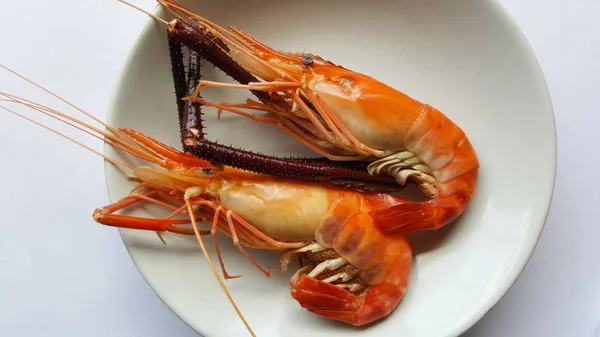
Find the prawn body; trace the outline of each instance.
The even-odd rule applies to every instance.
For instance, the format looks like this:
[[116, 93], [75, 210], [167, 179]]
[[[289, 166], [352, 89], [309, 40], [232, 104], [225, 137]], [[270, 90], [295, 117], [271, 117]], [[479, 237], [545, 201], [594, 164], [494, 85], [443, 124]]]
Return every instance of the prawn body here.
[[[223, 28], [169, 0], [160, 0], [161, 4], [173, 11], [178, 10], [197, 22], [196, 32], [220, 39], [217, 48], [227, 44], [227, 55], [258, 80], [244, 84], [228, 84], [200, 80], [194, 92], [183, 99], [239, 114], [260, 121], [277, 125], [311, 149], [334, 162], [358, 161], [368, 163], [367, 170], [373, 176], [391, 176], [399, 186], [403, 186], [410, 182], [417, 183], [428, 200], [424, 202], [407, 202], [387, 208], [371, 211], [377, 226], [386, 234], [428, 229], [437, 229], [453, 221], [464, 212], [476, 189], [479, 164], [474, 148], [463, 130], [439, 110], [369, 76], [342, 67], [313, 54], [276, 51], [235, 27]], [[244, 89], [285, 97], [290, 106], [286, 107], [272, 102], [239, 104], [209, 102], [200, 97], [201, 89], [207, 86]], [[238, 108], [255, 109], [259, 106], [273, 117], [262, 117], [244, 112]], [[169, 22], [169, 29], [175, 31], [181, 23], [182, 18]], [[192, 144], [188, 151], [194, 152]]]
[[[388, 315], [398, 304], [406, 291], [412, 262], [412, 250], [404, 234], [386, 235], [375, 226], [371, 211], [405, 203], [402, 199], [384, 194], [366, 194], [351, 190], [266, 176], [229, 167], [213, 167], [208, 163], [197, 162], [201, 166], [188, 166], [168, 158], [186, 157], [184, 153], [169, 149], [165, 157], [154, 158], [154, 164], [162, 165], [162, 169], [144, 166], [133, 169], [135, 178], [152, 192], [168, 192], [172, 203], [180, 206], [177, 213], [182, 213], [185, 204], [199, 207], [193, 216], [213, 224], [210, 233], [215, 236], [217, 230], [230, 237], [246, 257], [269, 277], [270, 272], [259, 266], [242, 247], [249, 247], [283, 252], [280, 269], [286, 270], [293, 255], [302, 255], [311, 263], [296, 272], [290, 281], [291, 294], [303, 307], [319, 315], [357, 325], [369, 323]], [[95, 211], [94, 218], [99, 223], [123, 228], [194, 235], [194, 232], [178, 226], [182, 224], [179, 220], [147, 221], [134, 217], [115, 214], [115, 211], [130, 206], [129, 200], [138, 196], [131, 196]], [[120, 132], [134, 139], [164, 149], [168, 147], [132, 130], [122, 129]], [[231, 279], [223, 263], [219, 257], [224, 276]]]
[[[386, 231], [391, 232], [398, 228], [405, 230], [440, 228], [450, 222], [463, 212], [475, 189], [479, 165], [475, 152], [464, 131], [438, 110], [366, 75], [351, 71], [315, 56], [276, 53], [247, 36], [243, 35], [249, 40], [259, 56], [275, 69], [280, 69], [299, 83], [304, 97], [310, 97], [320, 116], [331, 119], [331, 129], [339, 129], [340, 136], [335, 138], [335, 130], [331, 135], [335, 141], [331, 144], [338, 147], [337, 152], [317, 149], [325, 156], [332, 160], [369, 160], [368, 171], [373, 174], [385, 173], [393, 176], [398, 184], [405, 185], [409, 179], [417, 182], [426, 196], [433, 200], [427, 204], [412, 205], [407, 204], [381, 212], [382, 217], [392, 217], [394, 223], [382, 220], [380, 224]], [[417, 227], [403, 219], [403, 213], [420, 210], [428, 212]], [[281, 77], [270, 77], [267, 81], [282, 81]]]
[[[103, 140], [118, 151], [125, 152], [147, 162], [146, 166], [130, 167], [116, 160], [96, 152], [110, 162], [131, 172], [130, 180], [138, 183], [130, 194], [115, 202], [93, 211], [93, 219], [100, 224], [114, 227], [155, 232], [164, 243], [164, 232], [196, 237], [215, 275], [238, 313], [250, 331], [250, 327], [239, 311], [207, 254], [202, 237], [206, 235], [212, 236], [223, 275], [227, 279], [238, 278], [227, 273], [216, 239], [217, 232], [227, 235], [246, 258], [269, 278], [270, 272], [259, 265], [243, 247], [278, 251], [282, 253], [280, 270], [288, 269], [291, 257], [302, 255], [310, 263], [298, 270], [290, 280], [291, 295], [305, 308], [319, 315], [357, 325], [375, 321], [389, 314], [400, 302], [407, 288], [412, 260], [412, 250], [404, 234], [388, 236], [380, 232], [374, 225], [369, 212], [374, 209], [404, 202], [400, 199], [384, 194], [365, 194], [357, 191], [263, 175], [227, 166], [215, 166], [208, 162], [177, 150], [131, 129], [117, 129], [102, 122], [107, 131], [102, 130], [56, 110], [14, 95], [0, 92], [4, 100], [50, 116]], [[173, 211], [165, 218], [146, 218], [118, 213], [142, 202], [147, 202]], [[4, 110], [49, 129], [45, 126], [5, 106], [0, 106]], [[199, 221], [208, 224], [209, 229], [199, 229]], [[50, 130], [80, 145], [75, 141], [54, 130]]]
[[[292, 256], [301, 255], [311, 263], [299, 269], [290, 280], [291, 295], [305, 308], [319, 315], [357, 325], [361, 325], [375, 321], [389, 314], [400, 302], [407, 288], [412, 262], [412, 251], [405, 234], [385, 235], [374, 224], [370, 211], [405, 203], [402, 199], [383, 194], [365, 194], [350, 190], [265, 176], [229, 167], [211, 168], [204, 164], [201, 169], [176, 165], [176, 176], [170, 170], [165, 171], [147, 167], [136, 168], [134, 172], [141, 181], [149, 186], [180, 186], [181, 192], [169, 191], [178, 196], [183, 204], [187, 194], [192, 204], [212, 207], [215, 211], [208, 214], [199, 213], [208, 223], [213, 222], [213, 228], [218, 228], [237, 243], [241, 242], [247, 247], [283, 252], [280, 269], [287, 269]], [[95, 220], [106, 225], [155, 231], [168, 231], [179, 232], [178, 228], [162, 224], [140, 227], [136, 218], [112, 214], [110, 205], [96, 211]], [[220, 213], [224, 215], [224, 224], [216, 223], [212, 220]], [[144, 136], [131, 130], [124, 130], [139, 139]], [[223, 264], [223, 274], [228, 275]], [[163, 167], [174, 167], [171, 163]]]

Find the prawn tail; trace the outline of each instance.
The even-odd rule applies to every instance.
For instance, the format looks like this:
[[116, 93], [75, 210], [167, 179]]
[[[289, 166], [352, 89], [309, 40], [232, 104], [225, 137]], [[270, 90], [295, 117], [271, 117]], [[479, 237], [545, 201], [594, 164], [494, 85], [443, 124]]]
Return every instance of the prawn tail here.
[[433, 200], [428, 202], [412, 202], [395, 205], [388, 208], [381, 208], [370, 212], [374, 224], [384, 235], [392, 235], [422, 230], [436, 230], [450, 223], [456, 219], [464, 212], [468, 199], [458, 196], [453, 196], [446, 198]]
[[439, 185], [437, 189], [437, 195], [433, 200], [422, 202], [410, 202], [403, 200], [397, 200], [395, 204], [387, 205], [381, 204], [369, 213], [373, 219], [374, 224], [380, 231], [386, 235], [390, 235], [422, 230], [433, 230], [438, 229], [448, 224], [458, 218], [465, 210], [474, 193], [474, 189], [478, 174], [477, 165], [475, 167], [460, 175], [444, 182]]
[[407, 291], [412, 263], [412, 251], [406, 239], [402, 239], [393, 247], [399, 253], [394, 262], [388, 261], [383, 263], [391, 262], [388, 273], [383, 281], [376, 285], [368, 286], [363, 292], [353, 293], [336, 285], [322, 281], [303, 275], [292, 283], [292, 295], [302, 306], [311, 312], [320, 316], [344, 322], [356, 326], [360, 326], [374, 322], [387, 316], [398, 306]]

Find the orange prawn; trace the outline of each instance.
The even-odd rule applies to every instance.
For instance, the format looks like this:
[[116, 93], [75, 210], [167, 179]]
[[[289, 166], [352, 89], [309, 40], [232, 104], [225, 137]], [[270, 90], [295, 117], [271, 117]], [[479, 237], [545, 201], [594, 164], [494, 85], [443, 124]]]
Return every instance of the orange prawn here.
[[[309, 265], [300, 268], [290, 280], [291, 295], [301, 306], [318, 315], [354, 325], [363, 325], [385, 317], [397, 307], [407, 290], [412, 261], [412, 249], [404, 233], [388, 235], [381, 232], [375, 225], [371, 212], [404, 204], [404, 200], [390, 195], [374, 193], [365, 194], [353, 190], [268, 176], [225, 166], [215, 167], [206, 161], [179, 151], [131, 129], [118, 129], [99, 121], [106, 130], [95, 127], [74, 117], [33, 101], [1, 91], [2, 101], [25, 107], [56, 119], [102, 140], [114, 148], [144, 160], [148, 165], [132, 167], [99, 153], [64, 135], [4, 105], [0, 108], [45, 128], [103, 157], [113, 164], [130, 171], [132, 180], [139, 183], [130, 193], [115, 203], [96, 209], [92, 219], [103, 225], [156, 232], [162, 240], [161, 234], [166, 232], [183, 235], [195, 236], [215, 276], [250, 333], [254, 333], [239, 310], [207, 253], [202, 236], [212, 235], [224, 278], [236, 278], [227, 273], [217, 245], [216, 235], [219, 231], [230, 237], [235, 245], [245, 257], [267, 276], [271, 273], [262, 267], [245, 251], [244, 246], [282, 252], [280, 269], [285, 270], [293, 256], [302, 255], [309, 261]], [[170, 215], [162, 219], [131, 216], [116, 213], [141, 202], [148, 202], [173, 210]], [[209, 223], [209, 229], [199, 229], [199, 222]], [[42, 89], [74, 107], [72, 104], [38, 85]], [[0, 65], [3, 68], [35, 84], [18, 73]], [[77, 108], [83, 113], [91, 117], [89, 113]]]
[[[157, 0], [178, 18], [168, 23], [170, 31], [176, 32], [180, 23], [190, 21], [196, 23], [195, 31], [213, 37], [214, 48], [220, 49], [250, 73], [263, 81], [237, 84], [200, 81], [194, 93], [184, 99], [231, 112], [257, 120], [277, 125], [311, 149], [333, 161], [365, 161], [369, 163], [368, 172], [374, 175], [386, 174], [392, 176], [398, 184], [403, 185], [410, 181], [416, 182], [429, 200], [422, 202], [405, 202], [385, 208], [373, 210], [371, 214], [375, 225], [381, 232], [390, 235], [408, 231], [439, 228], [453, 221], [464, 212], [476, 189], [479, 161], [472, 145], [464, 131], [440, 111], [366, 75], [342, 67], [313, 54], [276, 51], [234, 27], [224, 28], [190, 11], [173, 0]], [[263, 104], [250, 100], [246, 103], [224, 103], [210, 102], [200, 97], [201, 88], [210, 87], [246, 89], [285, 96], [292, 106], [290, 111], [275, 104]], [[240, 108], [257, 110], [270, 112], [271, 118], [245, 113]], [[189, 152], [193, 152], [193, 142], [188, 145]]]

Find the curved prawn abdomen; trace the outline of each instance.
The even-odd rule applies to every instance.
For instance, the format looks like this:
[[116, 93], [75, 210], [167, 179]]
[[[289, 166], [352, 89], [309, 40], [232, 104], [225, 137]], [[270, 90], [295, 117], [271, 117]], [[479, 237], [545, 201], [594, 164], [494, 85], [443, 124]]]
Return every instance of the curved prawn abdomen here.
[[[401, 204], [375, 210], [371, 214], [376, 220], [378, 228], [386, 234], [426, 229], [436, 229], [449, 223], [462, 214], [474, 193], [478, 177], [479, 163], [472, 145], [464, 132], [454, 123], [438, 110], [428, 105], [424, 105], [425, 109], [408, 131], [404, 138], [404, 143], [407, 151], [413, 152], [426, 167], [433, 180], [433, 188], [431, 194], [431, 201], [426, 202]], [[415, 176], [421, 172], [414, 172]]]
[[404, 142], [407, 149], [415, 154], [428, 166], [435, 181], [435, 194], [432, 201], [436, 208], [435, 220], [431, 228], [438, 228], [452, 221], [463, 212], [474, 193], [478, 177], [479, 163], [473, 147], [463, 130], [438, 110], [426, 104], [424, 112], [414, 124], [406, 135]]
[[[388, 168], [388, 174], [395, 176], [400, 184], [404, 185], [408, 176], [420, 183], [425, 193], [433, 199], [429, 204], [410, 204], [396, 205], [391, 210], [381, 209], [382, 213], [387, 214], [386, 222], [394, 221], [379, 228], [392, 227], [396, 229], [412, 230], [441, 227], [453, 220], [463, 212], [474, 192], [478, 174], [479, 162], [471, 143], [462, 129], [438, 110], [431, 106], [415, 100], [400, 92], [366, 76], [354, 73], [348, 75], [346, 70], [340, 70], [340, 76], [334, 81], [327, 79], [313, 79], [309, 86], [358, 140], [371, 147], [403, 154], [410, 159], [398, 159], [395, 163], [386, 157], [370, 165], [376, 167], [380, 161]], [[420, 221], [408, 221], [405, 217], [414, 218], [413, 211], [424, 214]], [[382, 220], [378, 213], [372, 214], [380, 224]], [[385, 230], [389, 234], [398, 231]]]
[[[368, 324], [389, 315], [400, 302], [407, 290], [412, 262], [412, 250], [404, 234], [386, 236], [379, 231], [369, 213], [371, 208], [365, 199], [359, 196], [348, 196], [332, 206], [319, 229], [317, 236], [320, 244], [332, 248], [344, 260], [351, 265], [350, 272], [339, 267], [332, 271], [342, 280], [349, 278], [349, 282], [345, 284], [332, 284], [329, 275], [329, 280], [320, 279], [316, 276], [304, 275], [291, 278], [291, 294], [303, 307], [316, 314], [356, 325]], [[352, 278], [352, 268], [358, 269], [360, 281]], [[380, 195], [373, 198], [387, 199], [387, 196]], [[372, 204], [383, 204], [386, 200], [381, 200]]]
[[437, 181], [441, 184], [447, 183], [455, 178], [473, 170], [477, 170], [479, 166], [478, 160], [474, 150], [464, 131], [438, 110], [428, 105], [424, 105], [422, 112], [412, 125], [404, 137], [403, 142], [406, 149], [414, 153], [431, 169], [433, 174]]

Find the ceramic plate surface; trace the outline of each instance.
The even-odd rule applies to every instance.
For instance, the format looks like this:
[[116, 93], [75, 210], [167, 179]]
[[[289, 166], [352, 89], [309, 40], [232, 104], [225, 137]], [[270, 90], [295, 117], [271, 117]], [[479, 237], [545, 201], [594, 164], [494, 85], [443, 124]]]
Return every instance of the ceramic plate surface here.
[[[524, 267], [542, 231], [551, 200], [555, 175], [556, 143], [553, 113], [544, 78], [530, 47], [517, 26], [497, 3], [485, 0], [388, 0], [350, 2], [339, 0], [270, 1], [197, 0], [181, 2], [206, 18], [224, 26], [234, 25], [272, 47], [286, 51], [311, 52], [356, 71], [367, 74], [441, 110], [466, 132], [479, 156], [481, 166], [477, 192], [466, 213], [454, 224], [432, 235], [414, 237], [415, 261], [407, 295], [389, 318], [367, 328], [356, 328], [317, 317], [300, 308], [289, 294], [288, 281], [293, 271], [278, 273], [278, 253], [250, 250], [260, 265], [272, 267], [273, 276], [268, 280], [246, 260], [224, 235], [220, 237], [220, 246], [230, 274], [243, 274], [242, 278], [226, 282], [232, 295], [258, 336], [391, 336], [432, 337], [457, 335], [476, 323], [507, 291]], [[248, 335], [214, 278], [194, 238], [165, 234], [166, 246], [152, 233], [121, 230], [123, 240], [140, 271], [155, 292], [183, 321], [205, 336], [244, 336]], [[133, 128], [180, 149], [176, 108], [164, 25], [149, 19], [136, 40], [125, 62], [115, 90], [107, 122], [115, 126]], [[217, 122], [215, 110], [206, 108], [208, 138], [223, 143], [276, 155], [315, 155], [279, 129], [226, 113]], [[107, 164], [106, 175], [110, 200], [116, 201], [129, 192], [133, 185], [122, 171]], [[211, 89], [204, 90], [205, 99], [240, 103], [250, 96], [245, 90]], [[203, 69], [206, 80], [230, 81], [212, 66]], [[148, 206], [135, 212], [145, 216], [164, 216], [167, 212]], [[206, 239], [207, 248], [216, 264], [213, 242]], [[157, 15], [168, 18], [162, 10], [158, 8]], [[108, 155], [122, 158], [107, 148]]]

